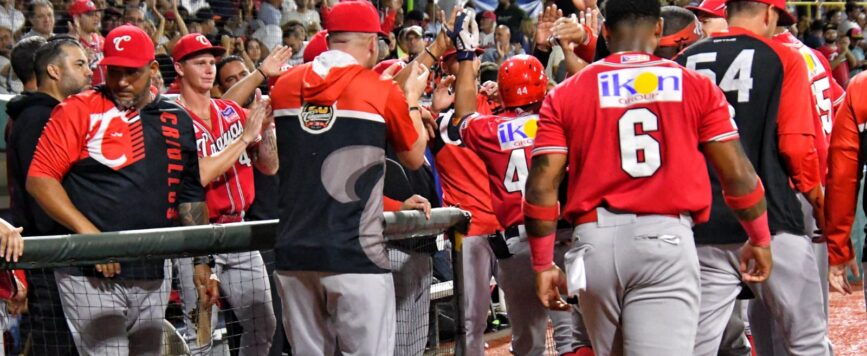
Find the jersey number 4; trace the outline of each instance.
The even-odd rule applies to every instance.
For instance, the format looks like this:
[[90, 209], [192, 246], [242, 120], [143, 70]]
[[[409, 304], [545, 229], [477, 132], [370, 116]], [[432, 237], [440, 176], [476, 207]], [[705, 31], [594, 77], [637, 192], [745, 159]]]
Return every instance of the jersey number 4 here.
[[627, 110], [618, 121], [618, 128], [620, 145], [621, 167], [626, 173], [635, 178], [650, 177], [661, 167], [661, 158], [660, 143], [648, 133], [658, 131], [658, 116], [645, 107]]
[[525, 151], [523, 148], [519, 148], [512, 151], [510, 155], [503, 182], [505, 190], [510, 193], [519, 192], [523, 195], [526, 182], [528, 175], [528, 164]]
[[[750, 92], [753, 87], [753, 80], [751, 71], [752, 67], [755, 49], [747, 49], [741, 51], [735, 58], [726, 70], [718, 85], [725, 92], [737, 92], [737, 101], [741, 103], [750, 101]], [[708, 77], [715, 83], [717, 83], [716, 73], [710, 69], [696, 69], [697, 65], [701, 63], [712, 63], [717, 61], [717, 52], [710, 52], [708, 53], [700, 53], [687, 57], [686, 67]]]

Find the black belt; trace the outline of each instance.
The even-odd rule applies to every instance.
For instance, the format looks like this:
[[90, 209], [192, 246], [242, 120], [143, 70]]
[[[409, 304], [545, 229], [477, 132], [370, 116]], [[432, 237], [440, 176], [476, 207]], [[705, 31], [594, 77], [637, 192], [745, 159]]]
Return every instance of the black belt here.
[[[524, 224], [518, 224], [507, 227], [504, 231], [504, 236], [506, 240], [520, 236], [520, 228]], [[572, 229], [574, 226], [567, 221], [563, 220], [558, 220], [557, 225], [557, 230], [564, 229]]]

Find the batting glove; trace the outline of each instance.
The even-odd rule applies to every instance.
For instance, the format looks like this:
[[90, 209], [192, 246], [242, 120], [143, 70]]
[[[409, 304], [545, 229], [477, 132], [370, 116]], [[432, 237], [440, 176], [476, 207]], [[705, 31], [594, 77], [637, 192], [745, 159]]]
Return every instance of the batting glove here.
[[448, 35], [454, 44], [457, 51], [457, 61], [470, 60], [475, 59], [475, 51], [479, 44], [479, 35], [478, 26], [475, 20], [475, 12], [471, 9], [465, 9], [456, 17], [454, 29], [448, 32]]

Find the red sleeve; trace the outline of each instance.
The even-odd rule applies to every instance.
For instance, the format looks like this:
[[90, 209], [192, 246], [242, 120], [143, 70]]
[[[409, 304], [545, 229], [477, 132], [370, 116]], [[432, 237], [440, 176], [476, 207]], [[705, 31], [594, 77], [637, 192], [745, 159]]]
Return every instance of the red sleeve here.
[[416, 131], [409, 113], [409, 109], [403, 92], [395, 84], [390, 84], [390, 92], [386, 103], [385, 114], [385, 122], [389, 141], [393, 146], [396, 152], [402, 152], [409, 151], [418, 138], [418, 134]]
[[738, 131], [729, 109], [729, 105], [722, 90], [705, 76], [690, 72], [689, 73], [696, 83], [700, 94], [698, 101], [692, 102], [700, 109], [700, 114], [696, 116], [701, 120], [699, 126], [699, 142], [720, 142], [738, 139], [739, 137]]
[[538, 131], [534, 143], [532, 154], [533, 156], [545, 154], [568, 154], [568, 149], [562, 115], [562, 109], [559, 104], [560, 98], [559, 93], [562, 89], [562, 86], [551, 91], [545, 98], [539, 114]]
[[14, 276], [18, 282], [22, 286], [24, 290], [27, 290], [29, 287], [26, 277], [26, 274], [24, 270], [14, 270], [12, 271]]
[[402, 202], [395, 200], [385, 196], [383, 196], [384, 199], [383, 204], [384, 202], [384, 206], [383, 211], [388, 212], [400, 211], [402, 206]]
[[825, 199], [826, 234], [830, 265], [838, 265], [847, 262], [855, 257], [850, 236], [852, 227], [855, 217], [860, 175], [859, 152], [860, 146], [859, 129], [867, 120], [867, 106], [863, 105], [867, 99], [858, 94], [867, 92], [867, 78], [863, 75], [858, 75], [851, 81], [843, 103], [837, 112], [832, 132], [829, 152], [827, 185]]
[[381, 30], [386, 33], [389, 33], [393, 31], [396, 19], [396, 14], [397, 14], [396, 10], [389, 9], [386, 13], [381, 24]]
[[475, 141], [477, 138], [472, 128], [473, 124], [475, 118], [480, 117], [479, 112], [468, 115], [462, 119], [460, 125], [459, 129], [459, 133], [461, 140], [462, 145], [474, 151], [476, 146]]
[[47, 177], [61, 181], [73, 164], [79, 160], [79, 156], [86, 144], [86, 137], [88, 130], [88, 123], [89, 119], [87, 113], [77, 107], [83, 102], [66, 100], [55, 108], [39, 140], [28, 175], [30, 177]]
[[595, 52], [597, 44], [597, 37], [591, 35], [588, 42], [584, 44], [580, 44], [574, 47], [573, 52], [574, 54], [583, 60], [588, 63], [592, 63], [595, 56]]
[[813, 116], [815, 112], [806, 64], [793, 49], [780, 46], [779, 55], [784, 67], [784, 75], [777, 118], [777, 132], [779, 139], [779, 150], [788, 166], [792, 180], [799, 191], [806, 192], [814, 188], [820, 181], [820, 167], [818, 154], [815, 141], [815, 121]]

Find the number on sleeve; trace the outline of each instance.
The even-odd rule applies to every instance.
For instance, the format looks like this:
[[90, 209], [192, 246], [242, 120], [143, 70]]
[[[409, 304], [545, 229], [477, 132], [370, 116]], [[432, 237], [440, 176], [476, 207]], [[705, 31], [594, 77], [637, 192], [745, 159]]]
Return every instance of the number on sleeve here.
[[517, 192], [521, 192], [522, 196], [524, 193], [525, 185], [528, 175], [528, 165], [524, 149], [516, 149], [511, 152], [509, 161], [506, 170], [503, 183], [506, 191], [510, 193]]
[[[658, 117], [646, 107], [628, 110], [618, 121], [620, 142], [621, 164], [623, 170], [632, 177], [639, 178], [652, 176], [661, 166], [661, 159], [660, 144], [648, 133], [658, 131]], [[642, 133], [636, 132], [639, 127]]]

